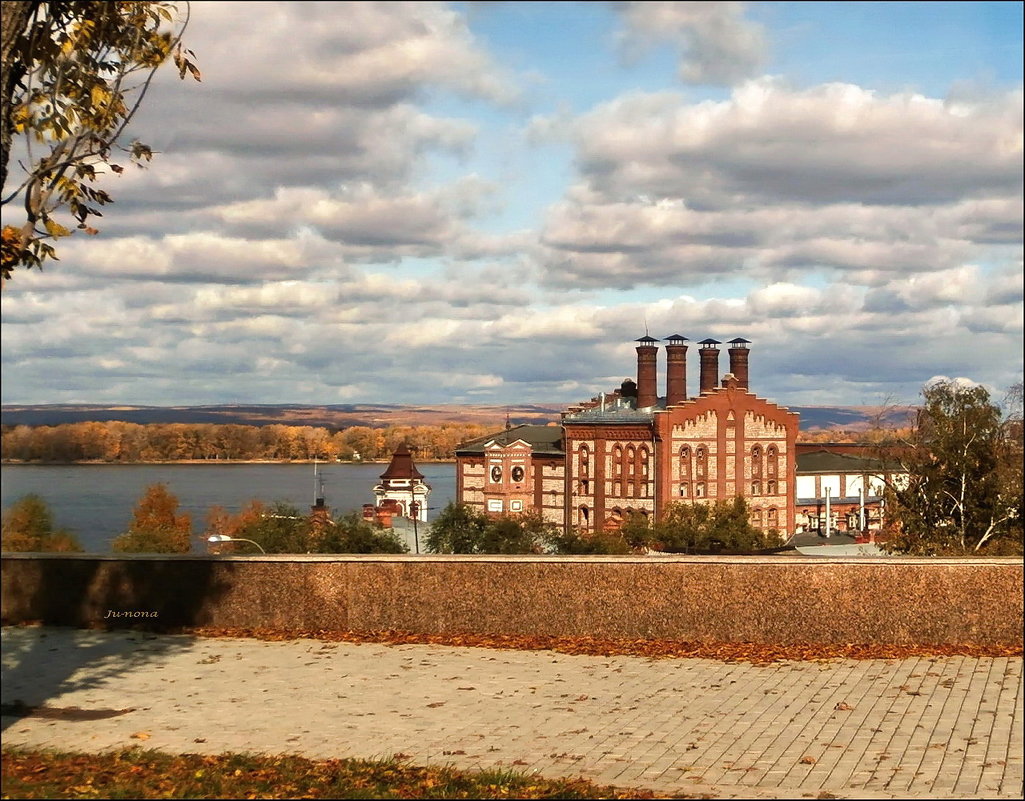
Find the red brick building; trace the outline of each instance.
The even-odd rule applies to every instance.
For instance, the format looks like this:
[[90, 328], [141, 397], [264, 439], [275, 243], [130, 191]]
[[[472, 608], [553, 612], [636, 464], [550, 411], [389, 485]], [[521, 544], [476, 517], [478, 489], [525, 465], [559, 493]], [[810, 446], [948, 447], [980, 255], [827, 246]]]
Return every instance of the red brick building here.
[[657, 518], [671, 501], [711, 503], [741, 495], [748, 500], [755, 525], [787, 535], [795, 531], [795, 480], [798, 415], [751, 393], [748, 387], [748, 341], [739, 338], [729, 342], [730, 371], [719, 378], [719, 342], [708, 338], [700, 343], [699, 395], [687, 396], [687, 338], [677, 335], [667, 337], [665, 395], [658, 395], [658, 340], [646, 336], [637, 341], [637, 381], [627, 379], [612, 393], [604, 393], [563, 413], [561, 426], [520, 426], [461, 445], [457, 450], [457, 500], [497, 514], [539, 509], [545, 517], [564, 526], [592, 531], [617, 527], [632, 511]]

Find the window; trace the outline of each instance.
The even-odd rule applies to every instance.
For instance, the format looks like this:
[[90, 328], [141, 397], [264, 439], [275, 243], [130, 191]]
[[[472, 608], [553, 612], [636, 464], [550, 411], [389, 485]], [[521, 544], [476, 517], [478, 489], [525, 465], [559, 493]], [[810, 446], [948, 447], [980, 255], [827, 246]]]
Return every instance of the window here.
[[647, 480], [648, 474], [648, 449], [642, 446], [637, 450], [636, 462], [637, 468], [635, 474], [635, 496], [644, 497], [648, 497], [648, 484]]
[[588, 447], [585, 445], [580, 447], [580, 474], [584, 477], [588, 477], [590, 473], [590, 455]]
[[525, 474], [524, 467], [516, 465], [512, 468], [511, 473], [511, 478], [514, 483], [519, 483], [523, 481]]
[[510, 511], [518, 512], [523, 510], [523, 502], [520, 500], [510, 500]]
[[679, 474], [681, 481], [689, 480], [692, 476], [692, 472], [691, 449], [687, 446], [683, 446], [680, 450], [679, 456], [680, 462]]
[[497, 465], [492, 466], [490, 472], [490, 478], [493, 483], [500, 483], [502, 479], [502, 466], [495, 464]]
[[705, 497], [705, 482], [697, 482], [695, 485], [695, 497]]
[[751, 492], [752, 496], [756, 496], [761, 495], [761, 481], [753, 481], [751, 485]]
[[777, 482], [770, 479], [767, 483], [767, 495], [777, 495]]
[[578, 512], [578, 524], [582, 527], [587, 528], [589, 525], [589, 509], [585, 506], [580, 506]]
[[625, 454], [626, 466], [629, 476], [626, 487], [628, 497], [635, 497], [637, 488], [635, 470], [636, 466], [636, 456], [634, 446], [628, 446]]
[[696, 450], [696, 474], [698, 478], [707, 478], [707, 464], [708, 460], [707, 455], [707, 449], [703, 446], [699, 446]]
[[761, 479], [763, 470], [762, 455], [762, 450], [760, 446], [754, 445], [751, 451], [751, 473], [752, 479], [756, 480]]
[[778, 526], [778, 510], [774, 507], [769, 507], [767, 514], [767, 524], [769, 528], [774, 528]]
[[767, 450], [766, 459], [766, 473], [770, 478], [774, 478], [778, 476], [778, 449], [774, 446], [769, 446]]
[[503, 501], [500, 499], [492, 499], [487, 501], [487, 512], [503, 512]]
[[680, 497], [689, 497], [690, 493], [690, 486], [689, 482], [681, 482], [679, 489], [679, 493]]

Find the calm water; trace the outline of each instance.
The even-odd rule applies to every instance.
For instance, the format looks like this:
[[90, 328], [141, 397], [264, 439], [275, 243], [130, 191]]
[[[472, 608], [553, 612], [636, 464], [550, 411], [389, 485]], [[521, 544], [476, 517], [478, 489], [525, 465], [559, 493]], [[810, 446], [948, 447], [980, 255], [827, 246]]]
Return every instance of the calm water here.
[[[202, 532], [208, 510], [215, 504], [235, 513], [254, 497], [268, 503], [279, 501], [290, 503], [305, 511], [313, 503], [315, 490], [313, 464], [238, 464], [188, 465], [3, 465], [0, 472], [0, 498], [4, 512], [21, 497], [31, 492], [41, 496], [53, 512], [56, 525], [73, 531], [87, 552], [109, 553], [112, 539], [126, 530], [134, 507], [149, 484], [163, 482], [178, 497], [181, 511], [191, 514], [194, 532]], [[372, 490], [387, 464], [348, 465], [323, 463], [318, 469], [323, 481], [325, 503], [339, 514], [359, 510], [363, 504], [374, 502]], [[417, 465], [432, 488], [429, 519], [455, 497], [455, 468], [451, 463]], [[410, 551], [414, 544], [410, 533]]]

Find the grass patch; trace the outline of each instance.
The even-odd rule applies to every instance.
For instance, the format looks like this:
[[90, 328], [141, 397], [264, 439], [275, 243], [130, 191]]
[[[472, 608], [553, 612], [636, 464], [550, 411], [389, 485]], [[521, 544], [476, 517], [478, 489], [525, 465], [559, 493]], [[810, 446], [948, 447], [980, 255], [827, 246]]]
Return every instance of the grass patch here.
[[177, 755], [135, 748], [97, 754], [15, 748], [3, 750], [2, 793], [4, 799], [94, 798], [117, 799], [197, 798], [424, 799], [640, 799], [657, 797], [650, 791], [599, 786], [582, 779], [545, 779], [508, 770], [465, 771], [447, 767], [420, 767], [409, 764], [403, 756], [382, 760], [331, 759], [313, 760], [297, 756], [267, 756], [231, 753], [211, 756], [194, 754]]

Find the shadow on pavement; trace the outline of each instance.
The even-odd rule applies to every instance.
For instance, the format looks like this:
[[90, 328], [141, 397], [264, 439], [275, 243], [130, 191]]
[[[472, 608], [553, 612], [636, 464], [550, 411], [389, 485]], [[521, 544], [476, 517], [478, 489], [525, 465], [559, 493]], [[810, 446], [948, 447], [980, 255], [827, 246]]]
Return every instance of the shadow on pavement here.
[[[195, 638], [184, 636], [157, 636], [156, 632], [187, 626], [202, 626], [210, 621], [210, 613], [230, 583], [233, 565], [206, 559], [134, 557], [115, 560], [83, 555], [65, 556], [17, 554], [3, 558], [2, 720], [1, 731], [27, 716], [86, 720], [122, 714], [124, 710], [64, 708], [59, 700], [63, 694], [100, 687], [172, 651], [192, 649]], [[104, 632], [119, 632], [121, 636], [104, 636]]]

